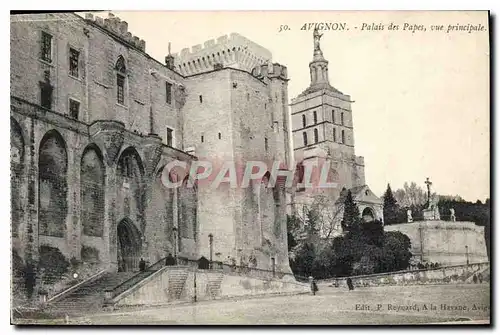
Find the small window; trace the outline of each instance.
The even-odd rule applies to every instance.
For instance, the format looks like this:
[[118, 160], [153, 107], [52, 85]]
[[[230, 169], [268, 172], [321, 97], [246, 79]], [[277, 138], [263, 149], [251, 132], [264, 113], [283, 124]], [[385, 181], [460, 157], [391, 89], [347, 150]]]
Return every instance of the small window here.
[[265, 103], [265, 109], [267, 109], [267, 103]]
[[336, 142], [336, 128], [333, 128], [333, 141]]
[[117, 102], [122, 105], [124, 104], [124, 91], [125, 77], [119, 74], [117, 74]]
[[76, 101], [77, 100], [70, 99], [69, 102], [69, 107], [70, 117], [78, 121], [79, 115], [80, 102]]
[[221, 133], [219, 131], [218, 135], [218, 139], [221, 139]]
[[79, 60], [80, 52], [70, 47], [69, 64], [70, 68], [69, 69], [70, 75], [77, 78], [79, 77]]
[[52, 35], [49, 34], [45, 32], [42, 32], [41, 47], [41, 56], [42, 60], [49, 62], [52, 62], [52, 57], [51, 59], [52, 53]]
[[307, 124], [306, 120], [306, 116], [304, 115], [302, 115], [302, 125], [304, 129], [306, 126], [306, 122]]
[[173, 145], [173, 129], [169, 128], [167, 128], [167, 146], [172, 147]]
[[317, 124], [317, 113], [315, 110], [313, 113], [314, 124]]
[[167, 104], [171, 104], [172, 100], [172, 84], [168, 82], [166, 82], [166, 102]]
[[304, 146], [307, 146], [308, 144], [307, 133], [305, 132], [303, 132], [303, 140]]
[[268, 139], [269, 138], [265, 137], [265, 149], [266, 153], [268, 150]]
[[344, 114], [342, 111], [341, 116], [341, 124], [344, 125]]
[[341, 132], [341, 143], [343, 143], [344, 145], [345, 141], [345, 133], [343, 129]]
[[203, 144], [204, 140], [204, 135], [201, 135], [201, 141]]
[[251, 100], [250, 99], [250, 95], [251, 94], [247, 93], [247, 101]]
[[332, 110], [332, 123], [335, 123], [335, 110]]
[[319, 140], [318, 129], [314, 129], [314, 137], [315, 143], [318, 143]]
[[201, 104], [203, 102], [203, 98], [202, 95], [199, 95], [199, 100]]

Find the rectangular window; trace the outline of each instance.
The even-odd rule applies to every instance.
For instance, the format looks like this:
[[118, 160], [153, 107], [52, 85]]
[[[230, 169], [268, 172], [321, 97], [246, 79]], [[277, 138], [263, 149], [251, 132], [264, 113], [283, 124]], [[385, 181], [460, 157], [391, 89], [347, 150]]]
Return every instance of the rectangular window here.
[[266, 136], [265, 141], [265, 150], [267, 153], [268, 149], [268, 139]]
[[52, 93], [53, 89], [51, 85], [48, 83], [42, 83], [40, 89], [41, 87], [41, 106], [45, 108], [50, 110], [51, 109], [52, 101]]
[[42, 32], [41, 47], [41, 56], [42, 60], [49, 62], [52, 62], [52, 57], [51, 59], [52, 53], [52, 36], [46, 32]]
[[336, 142], [336, 128], [333, 128], [333, 141]]
[[305, 132], [303, 132], [303, 140], [304, 146], [307, 146], [308, 144], [307, 133]]
[[335, 110], [332, 110], [332, 123], [335, 123]]
[[172, 100], [172, 84], [168, 82], [166, 82], [166, 103], [171, 104]]
[[123, 75], [117, 74], [117, 101], [118, 103], [123, 105], [124, 103], [124, 87], [125, 79]]
[[173, 145], [173, 129], [167, 128], [167, 146], [172, 147]]
[[204, 140], [204, 135], [201, 135], [201, 141], [203, 144]]
[[77, 78], [79, 77], [79, 58], [80, 52], [72, 48], [70, 48], [69, 63], [70, 69], [69, 67], [70, 75]]
[[76, 120], [78, 120], [79, 114], [80, 102], [76, 101], [77, 100], [70, 99], [69, 102], [70, 117]]

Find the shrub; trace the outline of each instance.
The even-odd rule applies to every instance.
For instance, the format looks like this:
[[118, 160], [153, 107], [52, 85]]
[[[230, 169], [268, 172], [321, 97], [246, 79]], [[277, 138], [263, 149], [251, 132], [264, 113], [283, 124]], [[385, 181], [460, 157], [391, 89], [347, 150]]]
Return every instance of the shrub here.
[[38, 267], [39, 271], [41, 271], [43, 275], [43, 282], [49, 284], [53, 283], [57, 281], [63, 277], [67, 272], [70, 265], [69, 261], [65, 258], [58, 248], [53, 247], [45, 245], [40, 246], [40, 257]]

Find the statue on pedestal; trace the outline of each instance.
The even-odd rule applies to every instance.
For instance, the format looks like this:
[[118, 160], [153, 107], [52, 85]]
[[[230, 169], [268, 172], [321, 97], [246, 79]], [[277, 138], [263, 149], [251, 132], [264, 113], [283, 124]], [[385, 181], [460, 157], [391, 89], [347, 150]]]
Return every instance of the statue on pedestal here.
[[407, 212], [407, 222], [409, 223], [413, 222], [412, 214], [412, 210], [410, 209], [408, 209]]
[[315, 27], [313, 35], [314, 39], [314, 51], [320, 51], [320, 40], [323, 35], [324, 34], [320, 34], [317, 27]]
[[450, 221], [455, 222], [456, 220], [455, 212], [454, 208], [451, 208], [450, 211]]

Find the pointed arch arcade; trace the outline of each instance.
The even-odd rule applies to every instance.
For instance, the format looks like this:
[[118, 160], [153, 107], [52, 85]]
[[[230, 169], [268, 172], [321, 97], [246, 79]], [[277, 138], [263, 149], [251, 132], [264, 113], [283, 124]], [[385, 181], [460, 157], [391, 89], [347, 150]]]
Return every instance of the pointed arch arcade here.
[[38, 197], [39, 209], [38, 213], [39, 235], [43, 235], [59, 237], [64, 237], [66, 229], [66, 219], [68, 207], [67, 200], [67, 193], [68, 189], [67, 182], [67, 174], [68, 164], [66, 144], [60, 133], [55, 130], [51, 130], [45, 134], [40, 143], [38, 168], [39, 174]]
[[83, 234], [88, 236], [103, 237], [104, 219], [105, 187], [105, 168], [101, 151], [96, 145], [92, 144], [85, 148], [81, 161], [80, 183], [81, 218]]
[[17, 238], [19, 226], [22, 220], [22, 209], [21, 190], [23, 183], [23, 176], [25, 148], [25, 143], [21, 128], [17, 121], [11, 117], [10, 120], [10, 160], [11, 172], [10, 176], [11, 186], [11, 214], [12, 236]]

